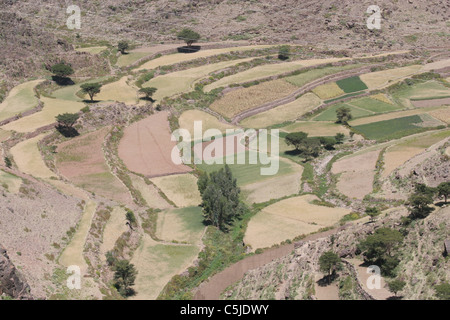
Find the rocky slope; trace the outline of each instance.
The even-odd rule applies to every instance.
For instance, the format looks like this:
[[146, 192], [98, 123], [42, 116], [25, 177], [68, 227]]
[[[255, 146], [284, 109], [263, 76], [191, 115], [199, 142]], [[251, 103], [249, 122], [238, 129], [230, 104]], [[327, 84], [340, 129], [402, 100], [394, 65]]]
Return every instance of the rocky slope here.
[[25, 300], [32, 299], [32, 297], [29, 292], [30, 292], [30, 287], [23, 278], [9, 258], [6, 249], [0, 244], [0, 297], [6, 297], [16, 299]]
[[[333, 250], [342, 258], [353, 258], [357, 253], [357, 243], [379, 227], [390, 227], [399, 228], [399, 218], [406, 213], [405, 210], [397, 210], [375, 223], [357, 224], [340, 232], [335, 235], [299, 244], [292, 254], [257, 269], [249, 271], [244, 278], [224, 293], [224, 298], [243, 299], [310, 299], [314, 297], [314, 279], [320, 275], [318, 261], [321, 254], [326, 251]], [[398, 267], [398, 274], [407, 284], [402, 293], [404, 299], [429, 299], [434, 297], [433, 286], [450, 279], [450, 265], [448, 259], [443, 258], [443, 241], [450, 236], [450, 206], [434, 212], [424, 220], [416, 223], [409, 231], [400, 250], [401, 263]], [[365, 299], [358, 290], [358, 286], [354, 284], [349, 292], [345, 292], [341, 285], [340, 298]], [[340, 274], [339, 279], [344, 280], [351, 272], [344, 265], [344, 269]]]

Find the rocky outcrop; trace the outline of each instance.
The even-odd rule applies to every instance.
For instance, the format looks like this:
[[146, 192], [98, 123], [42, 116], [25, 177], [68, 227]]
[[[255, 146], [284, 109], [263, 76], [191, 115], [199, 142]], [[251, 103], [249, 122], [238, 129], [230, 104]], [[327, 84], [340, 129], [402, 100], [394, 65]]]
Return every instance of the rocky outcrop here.
[[30, 288], [25, 279], [23, 278], [14, 265], [10, 260], [4, 247], [0, 245], [0, 296], [6, 296], [10, 297], [14, 299], [27, 300], [33, 299], [30, 293]]

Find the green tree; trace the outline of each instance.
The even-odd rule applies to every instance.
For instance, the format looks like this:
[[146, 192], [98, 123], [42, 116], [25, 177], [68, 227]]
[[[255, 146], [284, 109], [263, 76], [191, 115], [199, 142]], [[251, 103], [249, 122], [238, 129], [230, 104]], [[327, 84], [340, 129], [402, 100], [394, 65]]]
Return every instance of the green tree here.
[[63, 113], [65, 114], [60, 114], [56, 116], [56, 119], [58, 123], [58, 126], [69, 128], [73, 127], [73, 126], [79, 118], [79, 115], [76, 113]]
[[100, 92], [102, 85], [103, 84], [97, 83], [85, 83], [87, 84], [83, 84], [79, 87], [81, 87], [83, 93], [85, 93], [89, 95], [91, 101], [93, 101], [93, 97]]
[[389, 291], [393, 293], [394, 293], [395, 296], [397, 296], [397, 293], [401, 291], [402, 291], [406, 284], [406, 282], [398, 279], [396, 279], [388, 283]]
[[435, 209], [429, 206], [429, 205], [433, 203], [433, 202], [432, 198], [428, 195], [419, 193], [413, 193], [408, 199], [407, 203], [410, 213], [409, 217], [414, 220], [417, 219], [423, 219], [427, 217], [427, 216]]
[[335, 122], [340, 123], [346, 125], [348, 124], [348, 120], [349, 122], [352, 118], [352, 116], [350, 108], [346, 107], [341, 107], [336, 110], [337, 121]]
[[299, 151], [303, 143], [307, 138], [308, 134], [304, 132], [293, 132], [295, 133], [290, 133], [286, 135], [285, 140], [287, 144], [287, 145], [291, 146], [292, 145], [298, 151]]
[[380, 215], [381, 212], [380, 212], [378, 208], [374, 207], [366, 207], [365, 212], [370, 218], [371, 221], [374, 222], [376, 216]]
[[337, 142], [335, 138], [331, 137], [319, 137], [319, 140], [322, 145], [325, 149], [329, 150], [333, 150], [335, 145]]
[[337, 133], [334, 138], [335, 138], [337, 144], [342, 144], [345, 138], [345, 135], [342, 133]]
[[157, 88], [153, 87], [144, 87], [139, 90], [139, 93], [144, 94], [145, 98], [145, 99], [153, 101], [152, 97], [153, 95], [157, 90]]
[[399, 261], [394, 254], [394, 252], [403, 240], [403, 236], [399, 231], [388, 228], [378, 228], [374, 234], [368, 236], [358, 244], [358, 248], [364, 256], [366, 262], [380, 266], [381, 270], [387, 275], [392, 275], [394, 268], [398, 265]]
[[305, 158], [306, 162], [312, 159], [313, 158], [318, 156], [320, 152], [320, 147], [321, 145], [319, 140], [317, 139], [306, 139], [300, 146], [300, 150]]
[[5, 165], [7, 168], [11, 168], [12, 166], [12, 162], [10, 158], [6, 156], [5, 155], [4, 160]]
[[51, 67], [51, 71], [55, 76], [63, 78], [67, 77], [73, 74], [74, 72], [74, 71], [71, 66], [67, 65], [63, 63], [59, 63], [57, 64], [56, 64]]
[[133, 294], [134, 290], [131, 288], [134, 284], [136, 278], [137, 272], [134, 265], [127, 260], [120, 260], [115, 262], [114, 269], [115, 273], [114, 274], [114, 285], [118, 291], [122, 296], [127, 297]]
[[226, 233], [228, 230], [228, 226], [232, 224], [233, 220], [241, 215], [243, 211], [243, 207], [239, 199], [240, 189], [237, 185], [236, 179], [234, 178], [228, 165], [225, 165], [225, 167], [206, 176], [201, 177], [201, 181], [199, 181], [198, 185], [202, 198], [203, 215], [204, 215], [205, 222], [210, 223]]
[[450, 182], [442, 182], [442, 183], [438, 185], [437, 189], [438, 197], [443, 198], [444, 198], [446, 204], [447, 202], [447, 200], [450, 195]]
[[278, 56], [279, 59], [281, 60], [285, 60], [289, 59], [290, 50], [290, 46], [286, 45], [284, 45], [279, 47]]
[[186, 42], [187, 46], [191, 47], [193, 43], [198, 41], [201, 37], [198, 33], [188, 28], [185, 28], [178, 32], [177, 37], [178, 40], [182, 40]]
[[118, 50], [123, 54], [125, 54], [125, 51], [129, 48], [129, 44], [128, 41], [123, 40], [118, 42]]
[[136, 219], [134, 214], [132, 210], [127, 209], [126, 212], [126, 219], [131, 225], [135, 225], [136, 223]]
[[327, 274], [329, 285], [331, 282], [331, 275], [336, 271], [339, 266], [341, 262], [341, 260], [337, 254], [331, 251], [327, 251], [322, 254], [319, 259], [319, 263], [320, 271]]
[[446, 300], [450, 300], [450, 284], [447, 282], [436, 286], [434, 289], [435, 289], [436, 295], [439, 298], [437, 299]]

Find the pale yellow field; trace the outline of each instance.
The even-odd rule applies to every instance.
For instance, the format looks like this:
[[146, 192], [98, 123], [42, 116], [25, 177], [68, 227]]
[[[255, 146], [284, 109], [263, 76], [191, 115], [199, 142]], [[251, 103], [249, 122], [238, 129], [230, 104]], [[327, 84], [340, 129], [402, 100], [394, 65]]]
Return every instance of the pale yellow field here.
[[247, 58], [221, 62], [213, 64], [209, 64], [199, 67], [176, 72], [170, 73], [156, 77], [143, 84], [143, 87], [154, 87], [159, 90], [152, 96], [156, 101], [161, 100], [166, 97], [170, 97], [179, 94], [189, 92], [194, 90], [194, 85], [196, 81], [207, 76], [209, 74], [216, 71], [230, 67], [243, 62], [251, 60], [255, 58]]
[[52, 177], [57, 178], [56, 174], [51, 171], [45, 164], [41, 156], [37, 143], [48, 134], [44, 133], [33, 138], [19, 143], [10, 150], [15, 162], [17, 165], [20, 171], [31, 175], [37, 178], [47, 179]]
[[388, 98], [386, 94], [382, 93], [377, 93], [379, 94], [371, 95], [370, 98], [375, 99], [388, 104], [393, 104], [393, 102]]
[[10, 137], [12, 133], [9, 131], [7, 131], [0, 129], [0, 143], [5, 141]]
[[190, 174], [179, 174], [167, 176], [154, 178], [150, 179], [170, 200], [174, 202], [177, 207], [181, 207], [196, 206], [201, 203], [201, 199], [200, 194], [198, 190], [197, 183], [197, 179], [194, 175]]
[[434, 111], [429, 112], [428, 114], [429, 114], [435, 118], [448, 124], [450, 124], [450, 108], [448, 107]]
[[397, 81], [412, 75], [421, 71], [422, 67], [421, 65], [414, 65], [410, 66], [393, 69], [385, 70], [374, 72], [369, 73], [361, 75], [360, 78], [367, 86], [370, 90], [377, 88], [384, 87], [384, 86], [393, 84], [394, 81]]
[[183, 112], [179, 118], [179, 122], [180, 128], [188, 130], [191, 136], [192, 140], [194, 140], [194, 121], [202, 121], [202, 133], [209, 129], [217, 129], [224, 133], [225, 133], [227, 129], [234, 129], [238, 127], [236, 127], [219, 121], [217, 118], [210, 114], [199, 110], [190, 110]]
[[[443, 115], [447, 114], [448, 107], [432, 107], [430, 108], [423, 108], [411, 110], [397, 111], [368, 117], [355, 119], [350, 121], [349, 124], [352, 126], [356, 126], [375, 122], [394, 119], [408, 116], [424, 114], [425, 113], [440, 113]], [[443, 121], [445, 120], [439, 119]]]
[[7, 186], [7, 190], [12, 193], [18, 193], [20, 188], [22, 184], [22, 179], [14, 175], [8, 173], [4, 171], [0, 170], [0, 186]]
[[77, 227], [77, 230], [68, 246], [64, 250], [59, 258], [59, 263], [66, 267], [73, 265], [79, 266], [84, 274], [87, 270], [87, 265], [83, 255], [85, 242], [88, 234], [97, 205], [94, 201], [88, 201], [85, 207], [80, 221]]
[[448, 67], [450, 67], [450, 59], [444, 59], [446, 60], [442, 60], [430, 63], [423, 66], [423, 70], [425, 71], [429, 71], [436, 70]]
[[281, 79], [278, 80], [268, 81], [251, 87], [238, 89], [230, 92], [225, 95], [211, 104], [210, 109], [215, 111], [224, 116], [230, 118], [244, 111], [257, 107], [261, 105], [284, 97], [294, 92], [299, 88]]
[[197, 256], [200, 250], [197, 246], [189, 245], [169, 245], [161, 244], [153, 240], [149, 235], [145, 234], [140, 245], [135, 252], [131, 261], [135, 266], [138, 272], [136, 279], [134, 288], [136, 291], [136, 295], [129, 298], [135, 300], [152, 300], [156, 299], [161, 291], [174, 275], [181, 273], [189, 267]]
[[103, 233], [103, 237], [102, 242], [100, 249], [102, 253], [102, 259], [106, 260], [105, 256], [106, 252], [113, 249], [116, 241], [122, 234], [122, 233], [126, 232], [129, 228], [126, 224], [126, 212], [124, 208], [117, 206], [111, 211], [111, 215], [105, 226]]
[[19, 119], [8, 124], [2, 127], [2, 129], [7, 130], [12, 130], [24, 133], [28, 132], [32, 132], [37, 129], [44, 126], [49, 125], [57, 121], [56, 120], [55, 117], [60, 114], [65, 113], [75, 113], [81, 110], [84, 106], [84, 104], [80, 102], [71, 101], [41, 97], [41, 100], [44, 104], [44, 108], [40, 111], [29, 116]]
[[350, 134], [349, 133], [349, 129], [343, 126], [330, 121], [310, 121], [312, 122], [304, 121], [298, 121], [294, 123], [280, 129], [280, 130], [285, 131], [290, 133], [293, 132], [297, 132], [302, 131], [308, 133], [309, 136], [333, 136], [338, 133], [342, 133], [346, 135]]
[[387, 177], [397, 168], [413, 157], [425, 151], [429, 147], [438, 142], [449, 137], [450, 135], [450, 131], [442, 131], [444, 132], [432, 133], [428, 134], [410, 138], [403, 141], [388, 148], [384, 156], [384, 169], [382, 173], [382, 177]]
[[287, 196], [299, 193], [301, 186], [301, 178], [303, 170], [302, 166], [293, 164], [295, 173], [279, 176], [259, 182], [252, 183], [241, 187], [242, 192], [245, 196], [246, 201], [250, 203], [262, 203], [274, 199], [278, 199]]
[[304, 195], [283, 200], [267, 207], [257, 214], [250, 220], [244, 240], [245, 243], [251, 246], [253, 250], [268, 247], [286, 240], [291, 239], [303, 234], [308, 234], [316, 231], [322, 228], [336, 224], [342, 217], [350, 212], [350, 210], [339, 208], [334, 208], [315, 205], [310, 202], [319, 199], [313, 195]]
[[105, 46], [93, 46], [95, 47], [90, 47], [80, 48], [74, 49], [77, 51], [82, 52], [86, 52], [92, 54], [98, 54], [103, 51], [107, 49], [107, 47]]
[[321, 101], [315, 94], [311, 93], [307, 93], [299, 98], [292, 102], [258, 114], [251, 117], [247, 118], [240, 122], [241, 125], [247, 128], [263, 128], [282, 123], [286, 121], [291, 121], [296, 119], [320, 105]]
[[316, 87], [311, 91], [314, 93], [320, 98], [324, 100], [326, 100], [334, 98], [345, 94], [345, 92], [334, 82], [330, 82]]
[[23, 112], [31, 109], [37, 106], [39, 100], [35, 95], [34, 88], [44, 80], [34, 80], [19, 85], [13, 88], [5, 99], [0, 105], [0, 121], [7, 119]]
[[113, 101], [117, 101], [122, 102], [128, 104], [137, 104], [138, 102], [137, 89], [133, 87], [127, 83], [127, 75], [115, 82], [109, 83], [103, 86], [102, 87], [100, 93], [93, 98], [96, 100]]
[[253, 68], [221, 79], [205, 87], [203, 91], [208, 92], [216, 88], [230, 86], [228, 85], [243, 83], [256, 80], [267, 77], [279, 75], [284, 73], [305, 67], [328, 63], [330, 63], [344, 60], [348, 60], [350, 58], [331, 58], [327, 59], [321, 59], [301, 60], [289, 62], [285, 62], [274, 64], [264, 65]]
[[133, 186], [139, 191], [144, 199], [147, 203], [149, 207], [159, 209], [164, 209], [173, 207], [163, 199], [156, 188], [152, 184], [148, 185], [141, 177], [131, 174], [130, 173], [130, 177], [132, 181]]
[[250, 46], [234, 47], [218, 49], [201, 50], [197, 52], [187, 54], [183, 53], [177, 53], [163, 56], [149, 61], [143, 64], [143, 65], [136, 69], [137, 71], [145, 69], [154, 69], [158, 67], [175, 64], [191, 60], [208, 57], [225, 53], [229, 53], [233, 51], [242, 51], [262, 49], [271, 47], [271, 45], [260, 45], [256, 46]]

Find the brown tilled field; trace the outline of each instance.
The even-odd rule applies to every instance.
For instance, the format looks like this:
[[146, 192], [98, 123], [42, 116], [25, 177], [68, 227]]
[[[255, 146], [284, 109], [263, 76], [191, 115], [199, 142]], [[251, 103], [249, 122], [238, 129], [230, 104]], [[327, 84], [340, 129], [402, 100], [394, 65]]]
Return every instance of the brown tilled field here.
[[151, 177], [161, 176], [179, 173], [185, 173], [193, 170], [189, 167], [183, 164], [179, 165], [173, 163], [171, 156], [172, 150], [176, 146], [176, 142], [171, 140], [171, 136], [168, 119], [168, 112], [164, 111], [157, 113], [137, 122], [126, 128], [118, 149], [119, 157], [122, 159], [129, 170]]
[[59, 172], [68, 179], [78, 186], [89, 191], [114, 200], [127, 204], [132, 202], [130, 194], [122, 182], [111, 173], [105, 160], [102, 147], [105, 136], [108, 134], [110, 128], [106, 127], [102, 129], [73, 139], [62, 143], [58, 147], [58, 152], [56, 162]]

